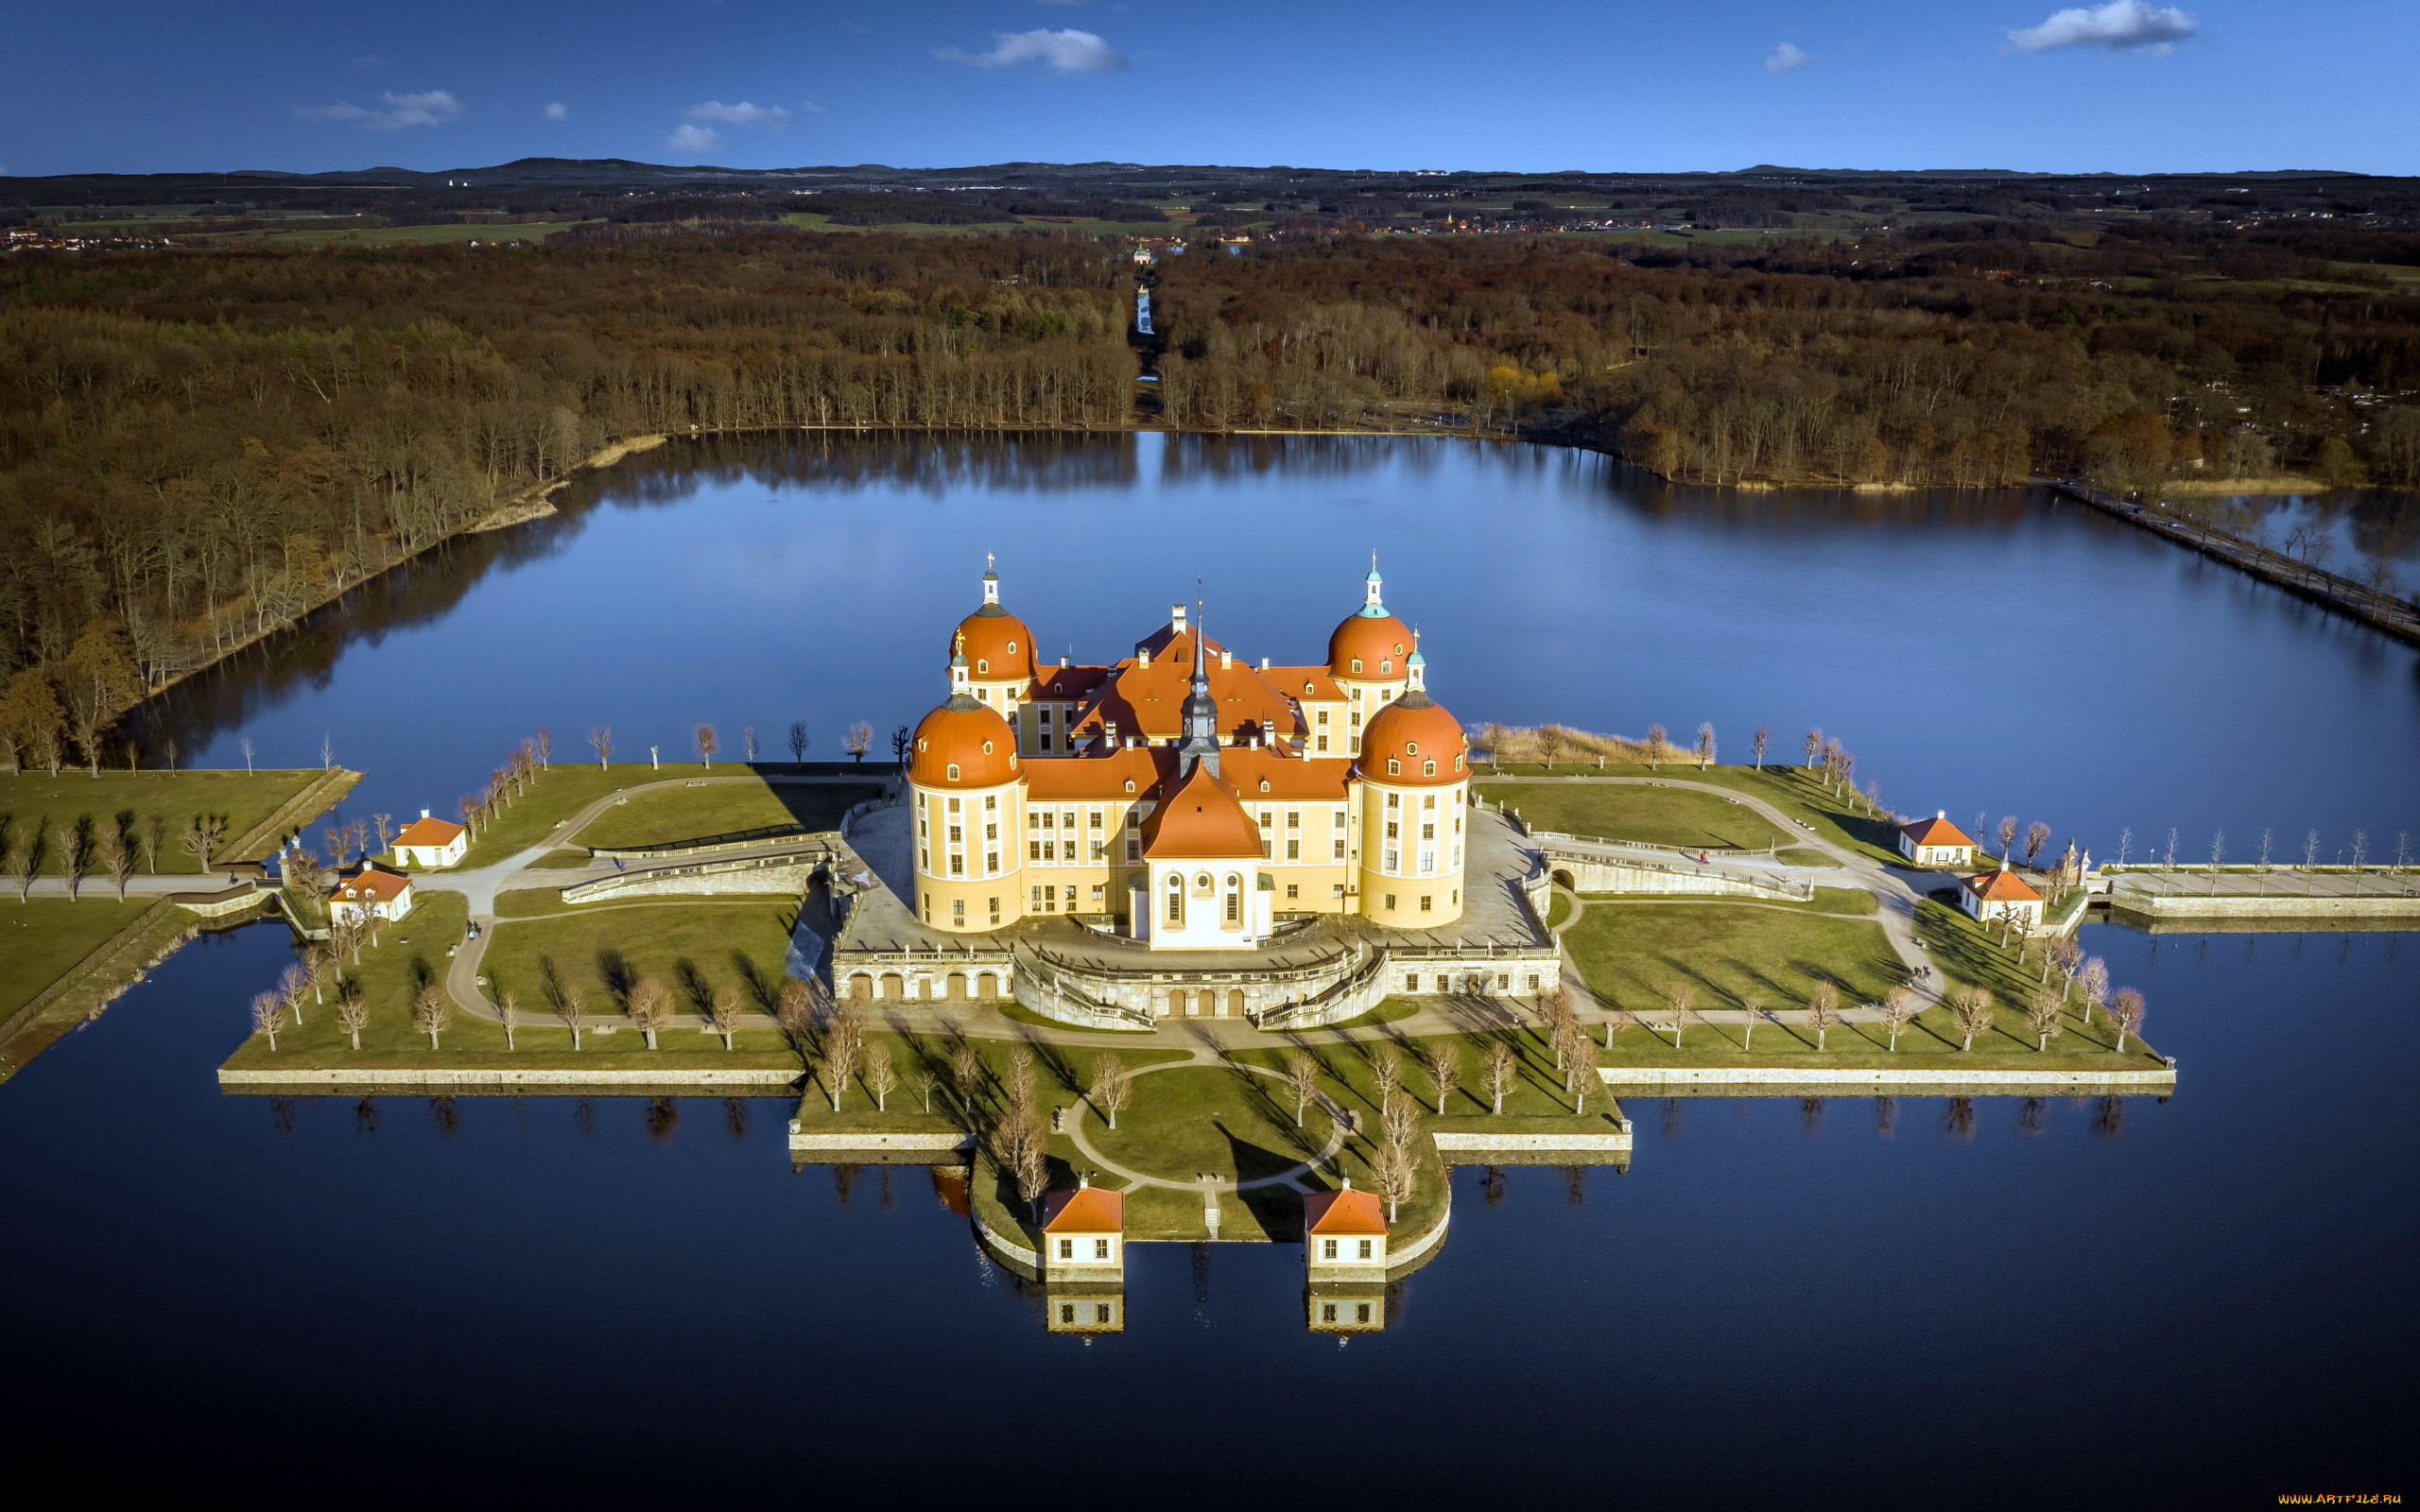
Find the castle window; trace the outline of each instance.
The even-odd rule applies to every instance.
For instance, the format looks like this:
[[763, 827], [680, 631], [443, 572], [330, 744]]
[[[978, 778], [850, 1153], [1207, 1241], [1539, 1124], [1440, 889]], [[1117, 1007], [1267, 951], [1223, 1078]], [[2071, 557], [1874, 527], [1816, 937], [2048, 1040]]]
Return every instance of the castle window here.
[[1431, 777], [1437, 775], [1437, 763], [1431, 759], [1423, 763], [1424, 775]]
[[1006, 649], [1009, 654], [1012, 656], [1017, 653], [1018, 648], [1017, 644], [1012, 640], [1007, 643]]
[[987, 811], [996, 810], [998, 803], [997, 795], [988, 795], [984, 801], [984, 806]]
[[1299, 810], [1289, 810], [1287, 814], [1287, 827], [1289, 831], [1301, 829], [1301, 814]]
[[[1373, 1258], [1373, 1241], [1369, 1239], [1362, 1239], [1357, 1242], [1357, 1259], [1368, 1260]], [[1366, 1304], [1360, 1317], [1363, 1322], [1367, 1320]]]
[[1289, 838], [1287, 843], [1287, 860], [1291, 861], [1299, 861], [1301, 857], [1301, 843], [1299, 839]]
[[1389, 912], [1396, 909], [1396, 895], [1391, 894], [1384, 894], [1382, 907]]
[[1416, 742], [1407, 742], [1405, 749], [1408, 755], [1418, 755], [1418, 747]]
[[1170, 925], [1182, 924], [1183, 911], [1183, 886], [1182, 878], [1172, 875], [1168, 879], [1166, 918]]
[[1095, 1240], [1095, 1259], [1105, 1261], [1111, 1258], [1111, 1241], [1105, 1238]]
[[1392, 660], [1381, 661], [1380, 669], [1382, 675], [1392, 674]]
[[1270, 784], [1268, 779], [1264, 778], [1259, 781], [1258, 791], [1265, 793], [1270, 791]]
[[990, 922], [995, 926], [1001, 921], [1000, 913], [1000, 901], [998, 897], [994, 896], [987, 899]]
[[1458, 774], [1464, 769], [1464, 757], [1458, 754], [1454, 759], [1454, 769]]
[[1124, 791], [1129, 794], [1133, 794], [1136, 790], [1136, 782], [1132, 779], [1128, 779], [1124, 784]]
[[1386, 795], [1385, 807], [1390, 810], [1393, 810], [1399, 808], [1399, 795], [1391, 793]]
[[986, 739], [982, 744], [981, 749], [984, 754], [988, 755], [994, 753], [994, 743]]
[[1357, 675], [1363, 671], [1363, 665], [1360, 658], [1353, 658], [1350, 664], [1352, 672]]
[[1431, 911], [1432, 903], [1432, 895], [1420, 895], [1420, 912]]
[[1322, 727], [1328, 726], [1329, 721], [1329, 712], [1323, 709], [1316, 712], [1316, 725]]
[[927, 747], [927, 742], [920, 738], [916, 743], [916, 749], [920, 752], [925, 751]]
[[1322, 734], [1317, 737], [1316, 747], [1318, 751], [1324, 752], [1328, 750], [1328, 738], [1325, 734]]
[[964, 857], [957, 852], [949, 855], [949, 874], [953, 876], [962, 875]]
[[1322, 1240], [1322, 1260], [1332, 1260], [1339, 1259], [1339, 1242], [1335, 1239], [1331, 1238]]
[[953, 899], [952, 903], [952, 912], [953, 923], [963, 924], [965, 918], [965, 899]]
[[946, 799], [947, 812], [954, 814], [960, 813], [960, 799], [954, 796]]
[[1387, 761], [1387, 771], [1390, 776], [1401, 775], [1401, 765], [1398, 759], [1390, 757]]
[[1289, 900], [1299, 899], [1299, 885], [1288, 884], [1286, 887], [1286, 897]]
[[979, 660], [977, 664], [977, 670], [978, 674], [988, 674], [989, 668], [988, 660]]
[[1064, 1260], [1072, 1260], [1074, 1249], [1074, 1240], [1063, 1238], [1059, 1242], [1059, 1258]]
[[1239, 921], [1240, 893], [1234, 888], [1235, 879], [1230, 878], [1230, 889], [1226, 896], [1225, 919], [1228, 923], [1233, 924]]
[[946, 780], [954, 782], [960, 779], [960, 769], [958, 764], [953, 763], [946, 765]]

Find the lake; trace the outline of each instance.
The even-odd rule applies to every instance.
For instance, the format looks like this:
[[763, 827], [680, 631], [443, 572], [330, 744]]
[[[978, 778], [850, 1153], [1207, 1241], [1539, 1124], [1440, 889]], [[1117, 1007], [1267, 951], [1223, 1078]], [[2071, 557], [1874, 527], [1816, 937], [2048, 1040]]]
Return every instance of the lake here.
[[[1145, 1246], [1130, 1264], [1127, 1332], [1091, 1344], [1045, 1335], [1031, 1297], [981, 1257], [922, 1168], [790, 1171], [778, 1100], [221, 1098], [210, 1074], [246, 1033], [245, 1004], [291, 957], [283, 930], [260, 926], [196, 943], [0, 1090], [0, 1202], [12, 1216], [6, 1403], [35, 1460], [124, 1455], [132, 1413], [147, 1461], [284, 1491], [345, 1485], [549, 1495], [1045, 1496], [1068, 1448], [1107, 1457], [1122, 1484], [1185, 1505], [1269, 1494], [1475, 1506], [1542, 1496], [1645, 1504], [2273, 1504], [2277, 1492], [2408, 1490], [2413, 1418], [2417, 943], [2403, 933], [2155, 936], [2093, 924], [2083, 943], [2151, 1000], [2150, 1034], [2182, 1067], [2175, 1099], [2019, 1101], [1858, 1098], [1631, 1100], [1640, 1143], [1632, 1170], [1461, 1172], [1449, 1243], [1404, 1285], [1392, 1328], [1344, 1348], [1302, 1328], [1299, 1249]], [[1711, 720], [1729, 762], [1770, 722], [1783, 760], [1820, 724], [1903, 811], [2036, 817], [2111, 858], [2176, 841], [2180, 856], [2247, 858], [2269, 829], [2281, 855], [2420, 832], [2420, 654], [2077, 506], [2030, 494], [1723, 492], [1669, 487], [1593, 454], [1443, 439], [718, 439], [649, 453], [565, 490], [560, 516], [451, 544], [164, 699], [147, 730], [189, 765], [316, 764], [322, 745], [367, 774], [348, 811], [446, 811], [541, 722], [568, 760], [607, 722], [622, 760], [683, 754], [699, 721], [776, 755], [794, 718], [832, 760], [848, 723], [908, 724], [944, 694], [948, 627], [975, 603], [987, 552], [1046, 656], [1111, 657], [1196, 595], [1238, 655], [1313, 659], [1377, 553], [1390, 608], [1424, 627], [1431, 691], [1464, 719], [1687, 732]]]

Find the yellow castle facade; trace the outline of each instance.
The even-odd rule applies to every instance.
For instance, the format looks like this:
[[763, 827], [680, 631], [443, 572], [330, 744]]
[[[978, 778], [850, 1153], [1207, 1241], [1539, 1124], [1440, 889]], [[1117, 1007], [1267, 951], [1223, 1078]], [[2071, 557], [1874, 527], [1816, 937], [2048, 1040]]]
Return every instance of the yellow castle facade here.
[[1337, 626], [1323, 662], [1279, 664], [1238, 657], [1182, 606], [1114, 662], [1043, 664], [1030, 627], [1001, 605], [997, 573], [986, 570], [979, 603], [949, 638], [948, 697], [915, 728], [907, 770], [917, 918], [935, 931], [980, 935], [1035, 918], [1074, 915], [1167, 950], [1256, 949], [1288, 918], [1342, 914], [1397, 929], [1438, 929], [1461, 918], [1470, 752], [1458, 720], [1430, 696], [1416, 634], [1386, 608], [1374, 564], [1361, 607]]

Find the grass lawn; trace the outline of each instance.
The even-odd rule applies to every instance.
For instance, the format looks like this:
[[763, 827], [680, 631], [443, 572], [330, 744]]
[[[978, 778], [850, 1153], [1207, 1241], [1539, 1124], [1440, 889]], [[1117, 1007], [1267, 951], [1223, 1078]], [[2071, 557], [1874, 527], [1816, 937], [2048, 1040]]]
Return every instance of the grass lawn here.
[[1800, 902], [1744, 898], [1709, 898], [1652, 893], [1582, 893], [1583, 902], [1668, 904], [1677, 906], [1707, 905], [1758, 908], [1810, 914], [1873, 916], [1878, 913], [1878, 899], [1865, 889], [1818, 886], [1809, 902]]
[[850, 806], [879, 795], [879, 785], [804, 785], [718, 782], [699, 787], [678, 786], [636, 794], [595, 818], [572, 839], [581, 847], [622, 848], [664, 844], [778, 826], [797, 825], [811, 830], [833, 829]]
[[1850, 1005], [1875, 1001], [1905, 976], [1878, 924], [1794, 909], [1740, 906], [1716, 902], [1595, 904], [1563, 938], [1568, 954], [1599, 1002], [1639, 1012], [1661, 1008], [1664, 986], [1685, 980], [1698, 987], [1700, 1008], [1735, 1008], [1753, 998], [1769, 1008], [1802, 1008], [1818, 981], [1832, 980]]
[[[0, 813], [17, 840], [33, 828], [88, 816], [96, 827], [112, 816], [127, 815], [137, 827], [155, 816], [166, 822], [157, 862], [162, 872], [194, 874], [200, 870], [196, 858], [180, 848], [177, 836], [185, 820], [196, 815], [218, 815], [226, 821], [222, 844], [231, 843], [270, 817], [281, 807], [326, 774], [316, 769], [265, 770], [254, 773], [219, 770], [103, 770], [97, 777], [71, 769], [54, 777], [40, 771], [0, 777]], [[235, 857], [213, 856], [214, 863]]]
[[1560, 890], [1550, 894], [1546, 923], [1548, 930], [1558, 928], [1573, 914], [1574, 906], [1569, 896]]
[[1490, 799], [1516, 809], [1532, 828], [1668, 846], [1709, 846], [1758, 850], [1789, 839], [1753, 810], [1713, 795], [1665, 787], [1491, 783], [1482, 790]]
[[[143, 899], [119, 903], [105, 883], [74, 902], [62, 898], [0, 902], [0, 1016], [9, 1013], [32, 1000], [107, 940], [139, 918], [151, 904]], [[193, 916], [178, 910], [187, 922]]]
[[[1759, 798], [1795, 819], [1805, 821], [1818, 836], [1875, 859], [1900, 865], [1904, 860], [1895, 849], [1895, 833], [1890, 822], [1868, 815], [1863, 800], [1826, 793], [1819, 777], [1810, 771], [1769, 763], [1763, 769], [1719, 765], [1703, 770], [1678, 762], [1655, 770], [1634, 764], [1611, 765], [1601, 771], [1592, 764], [1547, 767], [1533, 764], [1506, 764], [1502, 769], [1506, 781], [1495, 780], [1494, 765], [1482, 768], [1480, 792], [1493, 801], [1516, 786], [1510, 779], [1548, 775], [1556, 776], [1643, 778], [1651, 782], [1696, 782]], [[1648, 838], [1634, 835], [1616, 835], [1619, 838]]]
[[585, 909], [493, 923], [482, 965], [492, 1001], [512, 991], [525, 1011], [546, 1013], [557, 990], [578, 990], [594, 1012], [614, 1012], [631, 982], [650, 976], [673, 988], [677, 1012], [700, 1012], [718, 988], [736, 988], [749, 1011], [769, 1012], [786, 972], [786, 957], [796, 913], [795, 900], [735, 899], [590, 905]]
[[[602, 769], [592, 762], [565, 764], [543, 774], [522, 798], [482, 829], [461, 864], [465, 868], [490, 865], [534, 845], [590, 802], [634, 786], [704, 777], [743, 776], [752, 769], [744, 763], [720, 762], [711, 773], [698, 763], [666, 762], [660, 769], [651, 769], [640, 752], [640, 760], [618, 760], [611, 769]], [[879, 783], [891, 770], [890, 764], [809, 763], [803, 768], [770, 763], [759, 765], [768, 772], [864, 775], [870, 783]]]

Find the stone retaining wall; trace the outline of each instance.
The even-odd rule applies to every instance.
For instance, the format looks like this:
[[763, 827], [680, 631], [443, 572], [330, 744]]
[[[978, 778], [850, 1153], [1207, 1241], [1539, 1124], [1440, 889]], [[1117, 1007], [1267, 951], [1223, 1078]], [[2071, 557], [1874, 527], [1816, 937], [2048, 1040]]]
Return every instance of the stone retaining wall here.
[[2115, 912], [2161, 920], [2187, 919], [2376, 919], [2420, 918], [2420, 895], [2401, 896], [2387, 894], [2325, 897], [2275, 894], [2221, 896], [2147, 892], [2124, 887], [2111, 892], [2108, 906]]
[[1866, 1070], [1837, 1068], [1600, 1068], [1599, 1076], [1610, 1089], [1652, 1088], [1921, 1088], [1944, 1096], [1968, 1092], [2014, 1093], [2031, 1091], [2169, 1092], [2174, 1089], [2178, 1074], [2171, 1068], [2119, 1072], [2079, 1072], [1996, 1070], [1947, 1072], [1937, 1070]]
[[223, 1091], [513, 1091], [539, 1089], [567, 1091], [596, 1091], [634, 1095], [656, 1089], [700, 1089], [793, 1091], [798, 1084], [800, 1072], [769, 1068], [682, 1071], [632, 1069], [567, 1070], [321, 1069], [221, 1068], [216, 1076]]
[[1432, 1137], [1441, 1156], [1474, 1154], [1550, 1155], [1567, 1153], [1577, 1156], [1600, 1157], [1618, 1154], [1626, 1155], [1633, 1150], [1633, 1136], [1628, 1132], [1610, 1129], [1602, 1133], [1513, 1133], [1502, 1134], [1439, 1132]]
[[972, 1146], [972, 1137], [958, 1130], [891, 1133], [802, 1133], [793, 1120], [788, 1138], [791, 1153], [840, 1153], [869, 1151], [924, 1154], [938, 1156], [960, 1156]]

